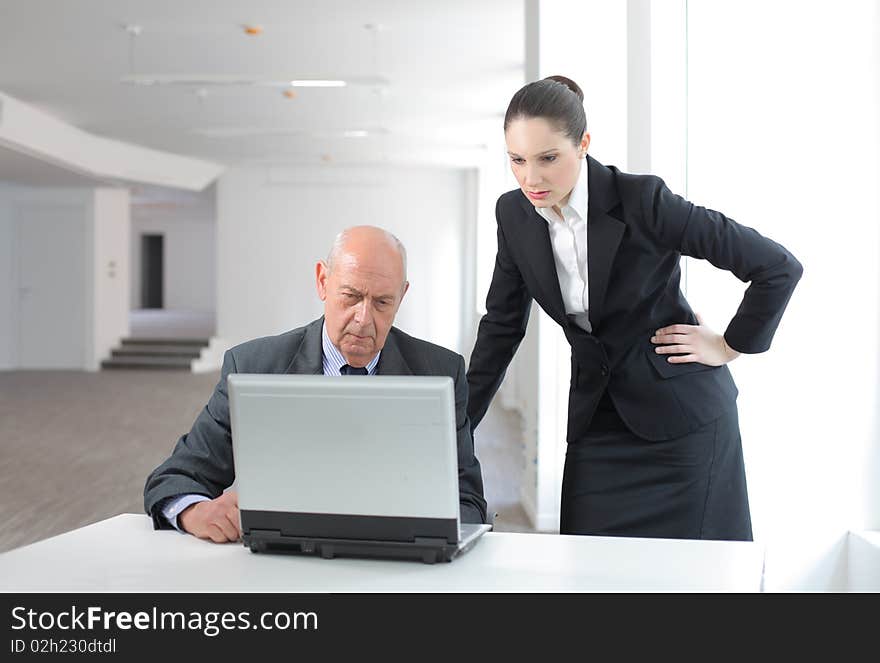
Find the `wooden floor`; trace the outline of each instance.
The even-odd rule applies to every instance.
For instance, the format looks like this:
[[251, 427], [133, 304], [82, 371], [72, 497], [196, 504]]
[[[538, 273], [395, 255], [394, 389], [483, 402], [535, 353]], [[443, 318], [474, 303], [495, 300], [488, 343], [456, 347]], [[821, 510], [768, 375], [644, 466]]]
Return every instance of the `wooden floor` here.
[[[143, 511], [142, 494], [146, 475], [168, 455], [179, 436], [187, 431], [210, 395], [219, 375], [141, 371], [112, 371], [93, 373], [73, 371], [0, 371], [0, 551], [12, 549], [122, 513]], [[482, 464], [486, 496], [491, 508], [498, 513], [496, 528], [501, 531], [533, 531], [518, 501], [519, 481], [523, 464], [517, 417], [493, 407], [476, 433], [476, 451]]]

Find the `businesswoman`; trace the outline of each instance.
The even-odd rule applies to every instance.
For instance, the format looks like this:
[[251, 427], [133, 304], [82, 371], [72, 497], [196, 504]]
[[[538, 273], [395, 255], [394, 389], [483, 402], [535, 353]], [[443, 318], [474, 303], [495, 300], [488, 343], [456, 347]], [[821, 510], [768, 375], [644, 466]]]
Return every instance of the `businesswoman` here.
[[[532, 299], [562, 328], [572, 349], [566, 457], [562, 488], [560, 532], [570, 534], [750, 540], [752, 532], [736, 404], [737, 389], [726, 365], [740, 354], [766, 351], [803, 268], [783, 246], [715, 211], [695, 205], [672, 193], [658, 176], [626, 174], [587, 155], [590, 140], [580, 87], [565, 77], [552, 77], [525, 85], [512, 97], [504, 121], [506, 145], [519, 189], [501, 195], [496, 206], [498, 247], [494, 272], [467, 375], [470, 390], [469, 413], [474, 428], [482, 419], [526, 330]], [[750, 284], [737, 311], [723, 335], [713, 332], [695, 315], [679, 288], [681, 255], [704, 259]]]

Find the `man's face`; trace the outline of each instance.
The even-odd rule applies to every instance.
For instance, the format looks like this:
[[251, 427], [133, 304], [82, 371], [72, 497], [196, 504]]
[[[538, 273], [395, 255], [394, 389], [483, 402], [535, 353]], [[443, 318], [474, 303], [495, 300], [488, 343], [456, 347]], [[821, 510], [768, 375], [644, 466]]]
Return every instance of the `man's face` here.
[[328, 336], [345, 358], [347, 363], [354, 367], [365, 367], [383, 347], [389, 331], [409, 284], [404, 281], [402, 263], [399, 254], [389, 246], [370, 246], [360, 250], [344, 247], [339, 253], [331, 272], [324, 260], [317, 264], [317, 288], [319, 296], [324, 303], [325, 320]]

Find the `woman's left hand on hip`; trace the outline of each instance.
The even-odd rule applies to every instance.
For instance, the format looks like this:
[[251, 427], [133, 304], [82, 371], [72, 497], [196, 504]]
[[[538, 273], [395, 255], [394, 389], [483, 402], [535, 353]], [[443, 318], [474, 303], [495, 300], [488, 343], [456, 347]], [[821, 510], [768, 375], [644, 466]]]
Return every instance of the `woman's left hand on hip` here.
[[715, 332], [705, 324], [701, 316], [697, 314], [698, 325], [675, 324], [657, 330], [651, 338], [651, 342], [657, 345], [655, 351], [659, 354], [674, 355], [667, 358], [668, 363], [686, 363], [697, 362], [711, 366], [719, 366], [727, 363], [738, 357], [740, 353], [730, 347], [722, 335]]

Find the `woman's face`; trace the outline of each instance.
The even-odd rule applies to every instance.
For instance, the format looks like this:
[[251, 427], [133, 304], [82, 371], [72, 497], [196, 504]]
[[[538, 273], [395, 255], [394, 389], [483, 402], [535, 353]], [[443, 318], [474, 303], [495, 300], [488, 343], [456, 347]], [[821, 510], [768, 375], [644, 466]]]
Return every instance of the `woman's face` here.
[[582, 162], [590, 141], [589, 133], [585, 133], [580, 143], [576, 145], [564, 134], [553, 127], [550, 122], [542, 118], [518, 118], [510, 123], [505, 134], [506, 143], [513, 173], [523, 193], [535, 207], [560, 207], [565, 204], [577, 180]]

